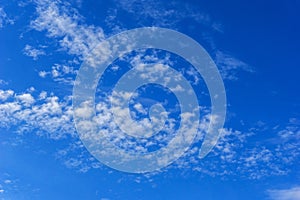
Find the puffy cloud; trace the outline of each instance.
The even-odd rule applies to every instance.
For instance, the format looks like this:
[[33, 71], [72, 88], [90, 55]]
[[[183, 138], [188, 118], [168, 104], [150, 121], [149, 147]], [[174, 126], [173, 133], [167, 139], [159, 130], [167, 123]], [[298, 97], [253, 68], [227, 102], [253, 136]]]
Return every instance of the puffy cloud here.
[[29, 93], [23, 93], [25, 94], [16, 95], [15, 98], [20, 101], [25, 105], [27, 106], [32, 105], [35, 101], [35, 100], [31, 94]]
[[[213, 176], [233, 176], [238, 175], [246, 178], [255, 179], [259, 179], [262, 177], [274, 175], [283, 175], [289, 173], [289, 166], [296, 162], [299, 157], [299, 139], [297, 136], [300, 128], [296, 119], [292, 118], [288, 124], [281, 130], [272, 130], [278, 133], [271, 144], [266, 143], [262, 145], [252, 147], [247, 145], [250, 137], [254, 138], [259, 134], [259, 130], [247, 132], [227, 128], [220, 130], [221, 136], [217, 144], [209, 156], [203, 159], [199, 158], [200, 147], [211, 117], [207, 115], [202, 120], [200, 124], [199, 135], [196, 136], [194, 143], [184, 156], [168, 167], [199, 172]], [[5, 101], [0, 102], [0, 127], [15, 130], [19, 133], [34, 131], [37, 135], [57, 140], [71, 136], [70, 146], [60, 150], [56, 156], [69, 168], [75, 168], [82, 172], [85, 172], [92, 168], [98, 168], [103, 166], [89, 154], [75, 133], [75, 128], [73, 124], [71, 98], [60, 98], [52, 94], [48, 95], [45, 91], [40, 92], [29, 90], [33, 93], [27, 93], [19, 94], [11, 90], [3, 90], [2, 93], [9, 93], [9, 97], [5, 97]], [[168, 136], [160, 134], [156, 134], [150, 139], [142, 139], [138, 142], [130, 140], [118, 129], [111, 112], [109, 102], [103, 102], [96, 103], [96, 115], [92, 122], [96, 125], [105, 127], [101, 133], [107, 139], [121, 148], [129, 152], [144, 153], [148, 152], [148, 147], [155, 145], [162, 147], [172, 139], [172, 134]], [[171, 120], [168, 126], [164, 127], [166, 131], [170, 133], [174, 132], [174, 121]], [[98, 140], [99, 136], [87, 135], [92, 140]], [[137, 132], [139, 127], [131, 127]], [[82, 110], [79, 114], [89, 113]], [[143, 109], [137, 104], [137, 109]], [[139, 122], [143, 124], [143, 120]]]
[[0, 100], [4, 101], [10, 97], [13, 96], [14, 92], [13, 90], [0, 90]]
[[[290, 138], [298, 133], [293, 129], [289, 128], [278, 133], [281, 138], [287, 138], [285, 145], [278, 144], [275, 148], [264, 145], [255, 148], [245, 147], [249, 138], [256, 134], [246, 131], [241, 131], [228, 128], [220, 130], [222, 136], [210, 157], [203, 160], [199, 159], [199, 145], [203, 137], [203, 131], [197, 136], [195, 145], [172, 167], [192, 169], [198, 171], [204, 172], [213, 176], [233, 175], [241, 172], [245, 177], [256, 178], [271, 174], [280, 175], [287, 172], [282, 163], [292, 163], [297, 159], [299, 144]], [[3, 90], [0, 97], [3, 101], [10, 100], [0, 104], [0, 127], [16, 127], [18, 132], [34, 130], [41, 135], [48, 135], [54, 139], [60, 139], [75, 132], [72, 120], [72, 109], [70, 101], [70, 97], [62, 98], [42, 92], [38, 95], [33, 95], [29, 93], [17, 94]], [[102, 28], [82, 23], [82, 18], [77, 11], [59, 1], [37, 0], [37, 18], [31, 22], [31, 27], [38, 31], [46, 31], [48, 37], [57, 39], [60, 45], [70, 54], [77, 55], [82, 58], [86, 57], [95, 44], [104, 39], [104, 34]], [[99, 163], [88, 154], [82, 143], [78, 141], [76, 145], [60, 151], [59, 155], [67, 167], [79, 169], [84, 172], [91, 168], [99, 168]], [[253, 71], [247, 64], [225, 53], [218, 51], [216, 55], [216, 61], [221, 70], [223, 77], [227, 79], [237, 79], [236, 73], [241, 70]], [[102, 134], [120, 135], [112, 139], [116, 143], [124, 141], [124, 136], [116, 128], [107, 104], [96, 104], [98, 113], [94, 119], [94, 123], [100, 123], [113, 127], [107, 131]], [[48, 71], [40, 71], [38, 75], [42, 77], [51, 76], [55, 81], [63, 80], [66, 76], [75, 74], [75, 70], [65, 65], [56, 64]], [[164, 12], [157, 12], [157, 5], [149, 3], [146, 12], [140, 14], [155, 19], [158, 24], [168, 23], [161, 20], [162, 16], [179, 16], [171, 10]], [[136, 152], [144, 152], [148, 146], [153, 145], [153, 141], [146, 141], [138, 144], [128, 140], [123, 143], [121, 147], [125, 149], [135, 148]], [[133, 14], [141, 8], [135, 7], [134, 1], [122, 1], [119, 5]], [[155, 68], [157, 72], [163, 71], [168, 62], [161, 62], [154, 57], [148, 57], [144, 60], [159, 62]], [[28, 45], [28, 54], [35, 58], [42, 54], [32, 47]], [[137, 56], [131, 63], [142, 68], [144, 63]], [[209, 17], [202, 15], [194, 15], [195, 19], [201, 20], [210, 23]], [[169, 139], [158, 134], [155, 139], [159, 141], [169, 141]], [[208, 126], [204, 121], [200, 125], [200, 129]], [[142, 107], [136, 104], [135, 108], [143, 112]], [[141, 73], [145, 78], [149, 77], [149, 73]], [[68, 154], [72, 151], [77, 153], [72, 157]], [[78, 110], [79, 114], [84, 114], [85, 110]], [[179, 87], [174, 87], [174, 90], [182, 91]], [[174, 126], [170, 126], [168, 130], [173, 131]], [[195, 85], [199, 81], [195, 79]]]
[[48, 72], [44, 71], [39, 71], [38, 75], [43, 78], [45, 78], [47, 74], [50, 74]]
[[15, 130], [20, 133], [32, 131], [42, 136], [47, 136], [53, 139], [58, 139], [74, 134], [75, 130], [72, 121], [72, 108], [70, 98], [60, 99], [57, 96], [51, 95], [48, 96], [44, 91], [34, 97], [31, 93], [16, 94], [15, 96], [11, 96], [4, 101], [0, 102], [0, 128], [5, 128]]

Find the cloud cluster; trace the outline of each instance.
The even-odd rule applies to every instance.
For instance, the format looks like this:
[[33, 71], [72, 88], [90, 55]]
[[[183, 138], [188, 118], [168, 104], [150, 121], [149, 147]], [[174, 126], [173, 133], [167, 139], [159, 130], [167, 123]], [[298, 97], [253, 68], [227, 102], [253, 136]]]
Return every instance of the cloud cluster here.
[[[284, 175], [289, 173], [289, 166], [293, 165], [299, 159], [299, 150], [300, 146], [299, 139], [300, 126], [295, 118], [291, 118], [288, 124], [283, 128], [279, 130], [269, 129], [275, 133], [271, 143], [267, 142], [263, 145], [256, 146], [252, 147], [248, 145], [248, 140], [255, 137], [261, 133], [257, 130], [248, 132], [229, 129], [222, 129], [220, 140], [209, 156], [204, 159], [199, 159], [199, 151], [203, 138], [201, 134], [197, 137], [194, 144], [189, 151], [173, 165], [168, 168], [177, 168], [199, 172], [213, 176], [234, 176], [238, 175], [246, 178], [257, 179], [273, 175]], [[14, 130], [18, 133], [34, 132], [41, 137], [45, 137], [56, 140], [71, 136], [71, 144], [58, 152], [57, 156], [67, 167], [76, 169], [82, 172], [85, 172], [93, 168], [98, 168], [102, 166], [95, 158], [91, 157], [75, 133], [75, 129], [72, 118], [73, 113], [70, 98], [61, 99], [52, 94], [48, 94], [44, 91], [40, 93], [32, 89], [25, 93], [17, 93], [12, 90], [0, 90], [0, 127], [2, 128]], [[114, 136], [112, 141], [120, 145], [119, 147], [125, 149], [132, 149], [134, 146], [136, 152], [143, 152], [147, 151], [146, 147], [154, 143], [150, 141], [140, 142], [140, 149], [136, 142], [128, 140], [124, 140], [126, 135], [122, 135], [120, 130], [116, 129], [108, 105], [101, 103], [97, 104], [96, 109], [98, 113], [94, 121], [99, 125], [103, 124], [107, 127], [111, 126], [113, 128], [106, 132], [111, 136]], [[201, 129], [207, 128], [209, 117], [208, 115], [201, 123]], [[157, 135], [159, 141], [163, 141], [164, 137]], [[172, 125], [170, 131], [174, 130]]]
[[[288, 167], [297, 161], [299, 154], [299, 125], [295, 124], [296, 119], [291, 119], [291, 121], [284, 129], [277, 131], [278, 135], [274, 136], [275, 143], [256, 146], [248, 146], [248, 139], [260, 133], [249, 130], [240, 131], [229, 128], [220, 130], [222, 137], [213, 152], [203, 160], [199, 158], [199, 149], [202, 139], [202, 135], [197, 136], [196, 142], [188, 152], [171, 167], [190, 169], [214, 176], [239, 175], [250, 178], [255, 179], [270, 175], [280, 175], [288, 173]], [[72, 141], [69, 146], [59, 151], [56, 156], [68, 167], [75, 168], [80, 171], [85, 172], [92, 168], [98, 168], [102, 165], [89, 155], [75, 133], [75, 129], [72, 120], [72, 114], [71, 97], [58, 97], [45, 91], [39, 92], [34, 91], [21, 93], [16, 93], [13, 89], [0, 90], [0, 127], [14, 130], [19, 133], [34, 132], [41, 136], [45, 136], [52, 139], [60, 139], [72, 135]], [[92, 48], [105, 38], [102, 28], [84, 24], [84, 19], [76, 10], [58, 0], [54, 1], [46, 0], [36, 0], [36, 11], [37, 17], [30, 24], [32, 29], [46, 33], [47, 37], [56, 39], [61, 48], [65, 49], [67, 53], [78, 56], [82, 59], [86, 58]], [[175, 16], [182, 17], [171, 8], [160, 13], [156, 8], [160, 6], [154, 2], [146, 4], [134, 4], [135, 1], [121, 1], [119, 6], [131, 13], [143, 15], [154, 20], [153, 25], [173, 26], [174, 24], [165, 25], [170, 22], [162, 20]], [[247, 64], [225, 53], [218, 51], [215, 58], [217, 65], [221, 68], [221, 72], [224, 78], [232, 80], [237, 78], [237, 74], [240, 70], [253, 71]], [[68, 65], [54, 64], [49, 71], [40, 71], [39, 76], [44, 77], [48, 76], [59, 82], [65, 82], [67, 76], [72, 76], [76, 75], [76, 70]], [[102, 114], [109, 113], [108, 104], [97, 104], [98, 113], [94, 122], [115, 126], [112, 122], [112, 116]], [[28, 45], [24, 48], [24, 53], [36, 59], [45, 52]], [[192, 17], [210, 25], [214, 24], [208, 16], [200, 14], [196, 16], [192, 14]], [[1, 7], [0, 12], [0, 28], [8, 18]], [[136, 58], [132, 60], [131, 64], [139, 66], [142, 70], [144, 66], [140, 59]], [[132, 148], [136, 143], [127, 140], [127, 144], [121, 148]], [[152, 71], [140, 74], [146, 78], [153, 78]], [[141, 105], [137, 104], [133, 106], [142, 113], [146, 112]], [[162, 72], [165, 66], [161, 63], [156, 66], [158, 72]], [[209, 117], [202, 120], [201, 126], [206, 127]], [[123, 136], [114, 138], [116, 143], [123, 140]], [[136, 146], [136, 151], [143, 152], [143, 148]], [[152, 62], [156, 57], [148, 57]], [[135, 12], [142, 9], [147, 12]], [[180, 92], [180, 87], [173, 87]], [[194, 74], [190, 70], [186, 73]], [[195, 79], [195, 85], [199, 82]], [[88, 114], [85, 110], [82, 114]], [[115, 20], [112, 15], [111, 20]], [[107, 23], [112, 23], [109, 19]], [[145, 8], [138, 7], [143, 5]]]
[[[255, 146], [249, 145], [249, 141], [258, 137], [261, 132], [241, 131], [225, 128], [221, 130], [221, 137], [216, 146], [210, 154], [203, 159], [199, 158], [199, 153], [205, 130], [208, 126], [210, 118], [208, 114], [201, 122], [201, 128], [190, 149], [179, 159], [171, 165], [158, 171], [148, 174], [150, 177], [158, 172], [165, 172], [169, 169], [180, 169], [184, 174], [199, 173], [202, 175], [215, 176], [226, 178], [235, 177], [239, 177], [247, 179], [263, 179], [267, 177], [287, 175], [290, 171], [291, 166], [298, 162], [299, 158], [299, 150], [300, 146], [299, 141], [292, 141], [294, 137], [300, 129], [300, 127], [289, 136], [289, 142], [281, 144], [280, 133], [277, 137], [274, 131], [274, 140], [278, 142], [269, 144], [266, 141], [264, 145]], [[86, 172], [90, 169], [99, 168], [103, 165], [89, 155], [82, 143], [79, 141], [61, 150], [58, 157], [67, 167], [76, 169], [81, 172]], [[153, 144], [153, 142], [147, 141], [139, 148], [138, 144], [134, 142], [126, 141], [126, 136], [122, 135], [119, 129], [114, 129], [105, 133], [117, 136], [111, 142], [117, 144], [121, 141], [119, 148], [130, 150], [129, 149], [135, 148], [135, 153], [148, 152], [146, 143]], [[103, 121], [109, 121], [105, 124], [113, 123], [112, 118], [107, 118], [103, 114], [96, 116]], [[289, 124], [281, 130], [277, 131], [277, 133], [290, 129]], [[103, 108], [103, 105], [97, 108]], [[155, 138], [161, 140], [164, 138]]]
[[38, 75], [42, 78], [50, 77], [51, 79], [52, 80], [58, 83], [70, 85], [73, 85], [75, 77], [77, 73], [77, 71], [74, 67], [70, 65], [58, 64], [54, 64], [51, 68], [51, 70], [49, 71], [43, 70], [38, 72]]
[[[37, 0], [36, 5], [37, 18], [31, 21], [31, 28], [38, 31], [46, 31], [48, 37], [57, 39], [60, 46], [68, 52], [69, 54], [78, 56], [81, 59], [86, 59], [90, 56], [91, 50], [99, 44], [99, 42], [103, 41], [106, 37], [102, 28], [84, 24], [84, 18], [79, 14], [77, 10], [71, 7], [67, 4], [62, 3], [61, 1]], [[176, 29], [178, 23], [187, 18], [189, 18], [214, 29], [218, 23], [213, 22], [208, 15], [199, 12], [187, 4], [181, 12], [175, 11], [178, 5], [176, 3], [169, 8], [165, 8], [158, 2], [143, 1], [142, 3], [138, 3], [134, 0], [123, 0], [117, 2], [113, 14], [108, 15], [108, 19], [106, 21], [109, 27], [113, 28], [118, 23], [117, 10], [123, 10], [134, 15], [138, 23], [141, 22], [141, 17], [147, 17], [154, 21], [150, 26], [167, 27]], [[238, 72], [242, 71], [253, 72], [253, 68], [236, 58], [217, 50], [214, 60], [219, 68], [224, 79], [232, 80], [236, 80]], [[39, 55], [43, 55], [45, 52], [36, 49], [27, 45], [24, 50], [28, 49], [26, 54], [36, 59]], [[126, 30], [126, 25], [120, 22], [117, 29], [120, 33], [121, 30]], [[105, 54], [105, 49], [100, 53]], [[145, 27], [150, 25], [141, 25]], [[94, 57], [100, 55], [93, 55]]]
[[47, 92], [43, 91], [38, 94], [34, 91], [23, 93], [18, 94], [12, 90], [0, 90], [0, 127], [2, 128], [14, 130], [18, 133], [23, 134], [29, 132], [34, 132], [42, 136], [53, 139], [59, 139], [64, 138], [75, 133], [75, 129], [72, 122], [72, 109], [70, 96], [63, 99], [60, 99], [56, 96], [52, 94], [47, 94]]
[[57, 39], [61, 47], [66, 50], [71, 54], [82, 57], [86, 57], [92, 48], [97, 44], [104, 39], [104, 34], [102, 28], [91, 25], [86, 25], [81, 23], [83, 19], [81, 15], [74, 9], [64, 4], [57, 0], [53, 1], [49, 0], [36, 0], [36, 12], [38, 16], [35, 20], [31, 21], [30, 25], [32, 29], [39, 31], [46, 31], [48, 37]]
[[27, 44], [24, 49], [24, 51], [23, 49], [25, 55], [26, 55], [33, 58], [33, 60], [37, 60], [39, 56], [44, 55], [45, 55], [45, 52], [41, 49], [37, 49]]

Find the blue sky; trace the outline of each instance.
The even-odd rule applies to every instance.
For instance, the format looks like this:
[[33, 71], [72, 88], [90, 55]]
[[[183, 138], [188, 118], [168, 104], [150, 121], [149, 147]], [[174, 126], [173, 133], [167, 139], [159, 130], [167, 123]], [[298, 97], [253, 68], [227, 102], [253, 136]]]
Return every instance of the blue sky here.
[[[300, 199], [300, 176], [299, 172], [300, 138], [299, 52], [300, 38], [299, 14], [300, 4], [297, 0], [285, 1], [173, 1], [119, 0], [91, 1], [71, 0], [67, 1], [53, 0], [8, 1], [0, 0], [0, 185], [0, 199], [98, 199], [102, 200], [127, 199], [247, 199], [292, 200]], [[204, 47], [216, 64], [224, 82], [227, 99], [227, 109], [226, 122], [221, 130], [218, 142], [211, 152], [203, 159], [198, 156], [203, 138], [202, 134], [197, 135], [193, 143], [183, 156], [169, 165], [153, 172], [138, 174], [122, 172], [111, 168], [98, 161], [83, 144], [75, 127], [73, 116], [72, 97], [73, 85], [80, 66], [98, 43], [120, 32], [136, 28], [153, 26], [172, 29], [185, 34], [195, 40]], [[201, 75], [194, 72], [192, 66], [174, 54], [157, 50], [139, 50], [123, 56], [108, 67], [98, 84], [96, 96], [99, 120], [104, 128], [112, 125], [108, 115], [101, 115], [101, 110], [109, 109], [105, 103], [107, 98], [120, 77], [134, 66], [155, 63], [159, 66], [170, 66], [182, 73], [197, 92], [198, 103], [201, 107], [200, 118], [200, 130], [205, 130], [208, 124], [211, 108], [209, 94]], [[132, 145], [139, 145], [139, 151], [153, 151], [165, 145], [174, 135], [174, 130], [179, 127], [180, 111], [176, 97], [167, 88], [154, 85], [149, 85], [138, 89], [138, 97], [133, 98], [129, 105], [132, 117], [137, 120], [149, 118], [148, 109], [156, 102], [160, 102], [169, 114], [170, 121], [166, 123], [165, 131], [159, 133], [160, 141], [144, 148], [145, 143], [129, 139], [118, 140], [117, 146], [124, 149], [128, 148], [132, 150]]]

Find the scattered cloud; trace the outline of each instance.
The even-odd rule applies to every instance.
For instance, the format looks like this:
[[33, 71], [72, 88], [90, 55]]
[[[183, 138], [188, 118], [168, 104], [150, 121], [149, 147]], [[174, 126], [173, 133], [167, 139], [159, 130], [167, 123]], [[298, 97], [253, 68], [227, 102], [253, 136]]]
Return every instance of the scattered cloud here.
[[75, 79], [76, 73], [77, 75], [77, 70], [73, 69], [75, 68], [69, 65], [55, 64], [54, 64], [51, 69], [51, 71], [47, 71], [43, 70], [44, 71], [39, 71], [38, 74], [41, 78], [51, 77], [52, 80], [56, 82], [61, 83], [72, 85]]
[[13, 90], [0, 90], [0, 100], [4, 101], [10, 97], [13, 96], [14, 92]]
[[36, 6], [37, 18], [32, 21], [30, 25], [32, 29], [39, 31], [46, 31], [48, 37], [57, 39], [61, 47], [66, 50], [71, 54], [83, 57], [86, 57], [92, 48], [97, 44], [104, 39], [104, 34], [102, 28], [91, 25], [84, 25], [82, 22], [83, 17], [76, 10], [65, 4], [61, 3], [61, 1], [41, 0], [36, 0]]
[[[204, 25], [201, 35], [205, 41], [206, 41], [210, 44], [212, 49], [218, 49], [210, 33], [214, 31], [221, 33], [225, 32], [222, 24], [213, 20], [210, 16], [203, 12], [199, 11], [199, 9], [189, 5], [188, 3], [181, 3], [174, 1], [172, 3], [164, 4], [164, 2], [150, 1], [142, 1], [142, 2], [135, 0], [122, 0], [116, 2], [117, 8], [110, 9], [106, 21], [107, 25], [115, 32], [119, 32], [127, 28], [126, 27], [119, 16], [119, 13], [125, 12], [130, 15], [138, 26], [154, 26], [170, 28], [178, 30], [182, 22], [186, 20], [193, 21], [201, 25]], [[242, 71], [253, 72], [253, 67], [227, 53], [217, 50], [215, 60], [219, 68], [224, 79], [231, 80], [238, 80], [238, 73]], [[185, 29], [190, 27], [183, 26]], [[178, 9], [179, 6], [182, 9]]]
[[48, 75], [46, 74], [51, 74], [49, 72], [43, 71], [39, 71], [38, 74], [40, 77], [44, 78]]
[[21, 197], [17, 194], [25, 194], [29, 195], [29, 193], [36, 195], [37, 194], [39, 190], [38, 188], [34, 188], [31, 183], [26, 182], [20, 178], [10, 173], [6, 172], [0, 171], [0, 198], [1, 200], [8, 199], [18, 199]]
[[53, 139], [57, 139], [64, 138], [75, 133], [75, 129], [72, 122], [72, 111], [71, 98], [67, 98], [60, 99], [56, 96], [52, 94], [48, 95], [43, 91], [36, 95], [36, 91], [28, 90], [33, 93], [25, 93], [19, 94], [11, 90], [0, 90], [0, 94], [4, 94], [0, 100], [0, 128], [2, 128], [14, 130], [18, 133], [23, 134], [32, 131], [41, 136], [47, 137]]
[[[281, 130], [272, 130], [272, 128], [261, 132], [257, 130], [254, 133], [253, 130], [245, 131], [240, 131], [226, 128], [221, 130], [221, 136], [217, 144], [210, 154], [203, 159], [199, 159], [198, 155], [199, 149], [202, 140], [191, 148], [184, 157], [180, 158], [171, 168], [180, 168], [184, 170], [190, 170], [211, 176], [232, 177], [238, 176], [247, 179], [261, 179], [272, 176], [280, 176], [289, 174], [291, 171], [290, 167], [298, 162], [300, 153], [299, 151], [300, 145], [299, 139], [295, 140], [295, 135], [300, 128], [299, 125], [293, 127], [293, 134], [289, 134], [289, 138], [283, 144], [281, 137], [277, 134], [284, 130], [291, 129], [291, 124], [289, 123]], [[272, 142], [270, 142], [266, 139], [262, 141], [260, 136], [264, 131], [268, 131], [272, 136]], [[255, 141], [259, 142], [259, 145], [255, 145], [249, 141]]]
[[80, 139], [75, 137], [69, 144], [69, 145], [63, 148], [58, 150], [55, 154], [56, 159], [60, 161], [64, 166], [70, 169], [73, 169], [81, 173], [85, 173], [92, 169], [98, 169], [103, 167], [103, 164], [92, 156], [91, 155], [87, 150]]
[[267, 192], [271, 200], [299, 200], [300, 198], [300, 186], [296, 186], [288, 189], [284, 189], [268, 190]]
[[16, 95], [15, 98], [20, 101], [20, 102], [26, 106], [28, 106], [32, 105], [35, 101], [31, 94], [29, 93], [23, 93], [25, 94]]
[[[288, 173], [287, 166], [293, 164], [299, 156], [299, 125], [290, 123], [275, 136], [279, 140], [285, 140], [284, 144], [277, 143], [272, 145], [267, 144], [259, 146], [247, 147], [248, 138], [253, 137], [258, 134], [252, 131], [242, 131], [226, 128], [221, 130], [221, 138], [211, 154], [207, 158], [200, 160], [199, 155], [199, 148], [202, 137], [198, 136], [197, 143], [181, 158], [172, 167], [190, 169], [214, 176], [227, 176], [241, 174], [246, 178], [257, 179], [270, 175], [282, 175]], [[0, 90], [0, 127], [15, 130], [18, 134], [33, 131], [41, 136], [46, 136], [52, 139], [62, 139], [69, 135], [72, 136], [72, 141], [68, 147], [57, 152], [57, 158], [63, 162], [68, 168], [75, 168], [84, 173], [93, 168], [98, 168], [102, 165], [90, 155], [76, 135], [72, 117], [71, 97], [67, 96], [60, 98], [45, 91], [40, 92], [29, 90], [24, 93], [18, 93], [13, 90]], [[86, 58], [92, 48], [106, 37], [102, 28], [84, 24], [83, 17], [74, 9], [60, 1], [36, 0], [36, 8], [37, 16], [30, 24], [31, 28], [38, 31], [45, 31], [48, 37], [56, 40], [60, 46], [70, 54], [78, 56], [82, 59]], [[138, 21], [141, 17], [151, 18], [154, 25], [160, 25], [174, 28], [174, 24], [188, 16], [205, 24], [210, 24], [213, 29], [222, 32], [222, 25], [212, 22], [209, 16], [188, 9], [182, 13], [176, 13], [172, 7], [162, 12], [158, 9], [160, 4], [153, 2], [138, 4], [133, 0], [117, 3], [124, 10], [135, 15]], [[222, 73], [223, 78], [231, 80], [239, 79], [237, 75], [240, 71], [254, 72], [252, 68], [244, 62], [225, 53], [217, 51], [215, 60]], [[71, 66], [60, 64], [54, 64], [49, 71], [45, 70], [39, 72], [39, 76], [43, 78], [48, 76], [58, 82], [65, 82], [67, 76], [71, 83], [77, 71]], [[115, 127], [111, 115], [103, 115], [110, 112], [108, 104], [96, 104], [98, 113], [94, 120], [98, 123], [104, 123], [108, 126]], [[36, 59], [40, 56], [45, 54], [44, 50], [39, 50], [27, 44], [24, 49], [25, 54]], [[149, 146], [154, 142], [147, 141], [139, 146], [128, 140], [121, 148], [129, 148], [136, 147], [136, 151], [143, 152], [145, 144]], [[0, 8], [0, 28], [5, 22], [6, 14]], [[115, 10], [106, 22], [112, 24], [119, 11]], [[137, 56], [131, 63], [140, 67], [144, 67], [140, 60]], [[157, 72], [164, 70], [164, 62], [157, 65]], [[124, 141], [123, 134], [121, 138], [114, 138], [115, 142]], [[143, 77], [155, 77], [148, 73], [143, 73]], [[135, 108], [145, 112], [141, 106], [135, 104]], [[148, 61], [155, 61], [156, 57], [148, 57]], [[120, 24], [118, 30], [125, 28]], [[106, 133], [116, 133], [114, 128], [112, 131]], [[160, 142], [164, 139], [160, 134]], [[169, 129], [172, 130], [172, 122]]]
[[[60, 1], [40, 0], [36, 0], [36, 9], [37, 15], [36, 19], [32, 20], [30, 25], [32, 29], [39, 31], [46, 31], [48, 37], [56, 39], [61, 47], [69, 53], [69, 54], [79, 56], [79, 59], [84, 59], [93, 64], [95, 57], [105, 56], [110, 53], [109, 49], [102, 47], [97, 55], [90, 55], [93, 48], [106, 38], [102, 28], [84, 24], [84, 18], [80, 15], [76, 9], [72, 8], [69, 4], [65, 4]], [[221, 30], [222, 24], [213, 22], [208, 15], [203, 14], [186, 3], [184, 7], [180, 13], [175, 12], [178, 3], [174, 3], [167, 7], [161, 6], [161, 2], [157, 2], [143, 1], [143, 3], [138, 3], [134, 0], [123, 0], [117, 3], [116, 2], [117, 7], [109, 11], [110, 15], [106, 21], [111, 28], [115, 24], [116, 24], [118, 32], [128, 29], [125, 26], [118, 22], [118, 11], [122, 10], [132, 14], [139, 23], [141, 18], [151, 18], [154, 22], [154, 24], [150, 24], [156, 26], [169, 27], [174, 29], [180, 21], [190, 18], [202, 24], [205, 24], [216, 30]], [[239, 71], [244, 71], [253, 72], [252, 68], [245, 63], [231, 56], [220, 51], [217, 51], [215, 60], [220, 69], [223, 78], [231, 80], [236, 80]], [[28, 52], [27, 54], [35, 59], [44, 53], [30, 46], [26, 46], [25, 48]], [[72, 83], [72, 79], [66, 80], [62, 77], [57, 77], [55, 73], [55, 69], [52, 69], [51, 75], [55, 81]], [[38, 76], [43, 77], [50, 74], [50, 73], [46, 71], [40, 71]]]
[[14, 20], [10, 19], [7, 15], [3, 8], [1, 6], [0, 8], [0, 28], [1, 28], [5, 27], [3, 26], [7, 24], [12, 24], [10, 25], [14, 24]]
[[299, 129], [300, 124], [299, 120], [295, 118], [290, 118], [288, 126], [284, 129], [283, 129], [278, 132], [278, 136], [280, 137], [282, 143], [283, 142], [289, 142], [293, 141], [295, 142], [300, 141], [300, 127]]
[[[208, 27], [212, 30], [219, 32], [220, 30], [222, 33], [222, 26], [218, 23], [214, 22], [209, 15], [203, 12], [198, 10], [200, 9], [185, 3], [174, 1], [170, 3], [165, 4], [165, 2], [153, 1], [141, 0], [143, 1], [131, 0], [122, 0], [120, 1], [116, 1], [117, 8], [111, 9], [108, 14], [107, 20], [106, 21], [111, 28], [115, 24], [117, 30], [125, 26], [123, 22], [118, 16], [118, 12], [125, 12], [131, 16], [138, 26], [154, 26], [171, 28], [175, 29], [179, 29], [179, 24], [188, 19], [189, 20]], [[182, 9], [178, 9], [179, 6]]]
[[24, 49], [23, 51], [25, 55], [31, 57], [35, 60], [37, 60], [39, 56], [44, 55], [45, 55], [45, 54], [44, 50], [40, 49], [37, 49], [27, 44]]
[[216, 64], [218, 67], [223, 78], [223, 79], [232, 80], [237, 80], [238, 78], [238, 73], [243, 71], [248, 72], [254, 72], [253, 68], [244, 62], [232, 56], [221, 51], [217, 51], [216, 53], [215, 60]]
[[[167, 169], [178, 168], [184, 171], [197, 172], [211, 176], [230, 177], [239, 176], [248, 179], [260, 179], [271, 176], [281, 176], [290, 173], [290, 166], [296, 163], [299, 158], [299, 151], [300, 145], [299, 140], [295, 141], [294, 134], [290, 134], [284, 137], [290, 137], [283, 144], [279, 133], [287, 129], [291, 129], [289, 123], [283, 130], [273, 130], [274, 140], [278, 140], [278, 143], [269, 144], [267, 141], [261, 145], [257, 146], [249, 145], [249, 141], [253, 140], [261, 134], [259, 131], [253, 132], [240, 131], [228, 128], [220, 129], [221, 137], [213, 150], [208, 156], [203, 159], [198, 158], [204, 132], [200, 131], [193, 144], [189, 150], [185, 154], [185, 155], [166, 168], [158, 170], [162, 172]], [[96, 105], [97, 115], [94, 122], [98, 125], [107, 127], [101, 133], [110, 138], [109, 140], [123, 149], [132, 150], [139, 153], [148, 151], [147, 147], [156, 143], [148, 140], [138, 143], [127, 140], [120, 130], [114, 128], [116, 126], [111, 115], [104, 115], [110, 113], [109, 108], [103, 103]], [[98, 168], [102, 165], [92, 158], [86, 150], [84, 146], [78, 141], [79, 143], [62, 150], [59, 154], [59, 158], [64, 162], [67, 167], [77, 169], [78, 171], [85, 172], [93, 168]], [[205, 130], [208, 126], [210, 118], [208, 114], [201, 123], [200, 130]], [[157, 135], [156, 140], [168, 142], [168, 138]], [[89, 134], [90, 139], [94, 141], [99, 139]], [[71, 158], [69, 155], [79, 155], [76, 151], [81, 152], [80, 156]], [[300, 127], [293, 127], [294, 132], [297, 133]], [[107, 132], [108, 127], [113, 127], [108, 130]], [[272, 129], [267, 130], [272, 132]], [[175, 131], [171, 129], [169, 131]]]

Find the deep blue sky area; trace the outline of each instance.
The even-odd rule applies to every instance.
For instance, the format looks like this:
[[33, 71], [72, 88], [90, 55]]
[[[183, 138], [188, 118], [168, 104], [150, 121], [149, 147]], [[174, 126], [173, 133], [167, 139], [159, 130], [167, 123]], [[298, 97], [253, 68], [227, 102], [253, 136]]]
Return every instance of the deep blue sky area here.
[[[300, 56], [300, 1], [294, 0], [282, 1], [214, 0], [210, 1], [182, 0], [167, 1], [133, 0], [26, 0], [18, 1], [0, 0], [0, 200], [51, 200], [55, 199], [140, 200], [182, 200], [224, 200], [254, 199], [271, 200], [300, 200], [300, 94]], [[124, 31], [145, 27], [159, 27], [178, 31], [192, 38], [203, 47], [214, 62], [225, 86], [226, 98], [226, 119], [223, 127], [218, 130], [219, 138], [216, 144], [206, 157], [201, 158], [200, 153], [209, 125], [221, 117], [212, 115], [213, 105], [209, 98], [219, 98], [222, 94], [211, 97], [203, 75], [183, 58], [166, 51], [155, 49], [138, 49], [122, 56], [109, 65], [98, 83], [95, 101], [93, 105], [96, 115], [90, 124], [78, 124], [77, 116], [90, 116], [90, 110], [73, 107], [75, 81], [83, 63], [96, 62], [109, 57], [113, 48], [105, 46], [105, 40]], [[200, 110], [198, 130], [192, 143], [180, 157], [154, 171], [143, 173], [129, 173], [106, 165], [91, 149], [78, 128], [92, 129], [96, 121], [99, 133], [88, 139], [101, 146], [106, 135], [114, 146], [132, 154], [142, 155], [162, 149], [175, 137], [185, 117], [180, 100], [175, 94], [187, 95], [195, 92]], [[151, 106], [159, 103], [164, 107], [168, 118], [161, 131], [150, 137], [135, 138], [120, 127], [112, 111], [125, 99], [130, 95], [128, 105], [131, 118], [145, 127], [156, 122], [151, 113]], [[156, 84], [146, 84], [127, 94], [121, 93], [114, 96], [119, 79], [135, 68], [141, 79], [150, 81], [162, 76], [164, 81], [161, 87]], [[179, 85], [175, 88], [169, 88], [163, 85], [173, 81], [183, 83], [177, 76], [170, 77], [169, 68], [173, 68], [187, 80], [193, 91]], [[130, 130], [141, 135], [148, 135], [147, 131], [131, 124]], [[122, 124], [128, 125], [129, 119], [123, 118]], [[106, 150], [113, 159], [114, 152]], [[128, 42], [128, 49], [136, 44]], [[123, 108], [117, 107], [122, 116]], [[128, 79], [134, 83], [137, 79]], [[167, 162], [161, 158], [160, 163]], [[126, 157], [120, 163], [130, 158]]]

